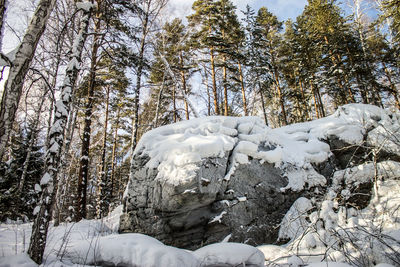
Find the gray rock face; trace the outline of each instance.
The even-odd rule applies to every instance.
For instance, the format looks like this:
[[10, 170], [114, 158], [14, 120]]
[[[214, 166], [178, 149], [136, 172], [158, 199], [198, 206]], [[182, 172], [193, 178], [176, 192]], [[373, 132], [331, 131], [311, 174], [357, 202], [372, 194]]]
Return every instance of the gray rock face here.
[[154, 237], [160, 240], [164, 243], [178, 247], [193, 248], [197, 247], [204, 239], [204, 229], [209, 227], [208, 223], [212, 217], [219, 209], [215, 204], [218, 195], [224, 191], [220, 182], [224, 177], [227, 164], [227, 158], [209, 158], [202, 161], [198, 172], [196, 176], [183, 186], [175, 186], [168, 183], [164, 183], [156, 179], [157, 173], [157, 169], [149, 169], [143, 165], [150, 159], [145, 155], [135, 155], [135, 170], [134, 179], [130, 182], [127, 189], [129, 193], [125, 200], [124, 206], [126, 213], [122, 215], [120, 222], [120, 232], [128, 232], [143, 233]]
[[219, 242], [229, 235], [231, 241], [247, 243], [253, 245], [276, 242], [277, 236], [277, 229], [281, 220], [287, 211], [300, 194], [296, 192], [281, 192], [281, 188], [287, 186], [288, 180], [283, 174], [281, 170], [268, 163], [261, 164], [258, 160], [251, 160], [250, 164], [238, 165], [234, 173], [228, 181], [224, 179], [228, 165], [228, 157], [218, 158], [209, 158], [202, 161], [196, 176], [188, 183], [183, 186], [173, 186], [156, 180], [157, 170], [143, 167], [149, 157], [143, 156], [135, 156], [136, 171], [135, 179], [130, 182], [128, 190], [130, 194], [125, 199], [125, 213], [121, 216], [120, 227], [120, 232], [129, 232], [142, 233], [152, 236], [169, 245], [184, 248], [194, 249], [202, 245]]
[[[226, 240], [256, 245], [278, 242], [279, 227], [286, 213], [297, 199], [302, 196], [317, 202], [323, 199], [328, 188], [335, 184], [337, 192], [349, 192], [354, 196], [343, 196], [343, 204], [361, 208], [369, 202], [373, 177], [343, 184], [338, 177], [353, 167], [373, 160], [371, 152], [383, 143], [383, 137], [375, 142], [372, 137], [378, 134], [375, 115], [366, 129], [362, 128], [365, 118], [356, 128], [354, 121], [349, 120], [349, 125], [362, 135], [356, 138], [347, 138], [346, 127], [342, 120], [342, 116], [349, 116], [365, 106], [351, 106], [341, 109], [339, 113], [313, 124], [306, 123], [275, 130], [260, 127], [258, 120], [249, 128], [245, 118], [235, 119], [212, 119], [185, 125], [170, 126], [152, 135], [145, 136], [143, 142], [134, 154], [134, 176], [130, 179], [124, 198], [124, 211], [120, 221], [120, 232], [142, 233], [156, 238], [166, 244], [180, 248], [195, 249], [205, 245]], [[187, 134], [199, 133], [200, 138], [207, 138], [211, 135], [208, 130], [204, 130], [201, 125], [215, 123], [208, 129], [215, 129], [217, 124], [230, 125], [229, 135], [232, 145], [213, 156], [201, 157], [196, 161], [190, 162], [192, 171], [180, 183], [168, 182], [175, 177], [160, 169], [161, 164], [149, 164], [157, 155], [145, 145], [161, 136], [166, 139], [176, 137], [181, 141], [192, 140], [193, 136], [186, 138]], [[381, 152], [382, 157], [375, 160], [397, 159], [398, 154], [394, 144], [397, 137], [391, 137], [391, 146]], [[197, 150], [190, 145], [184, 149], [192, 153], [184, 155], [192, 156]], [[336, 130], [335, 121], [340, 122], [341, 131]], [[171, 156], [174, 151], [165, 150], [166, 155]], [[179, 163], [177, 168], [187, 168], [187, 164], [180, 167]], [[285, 147], [286, 142], [295, 147]], [[330, 151], [325, 150], [329, 144]], [[255, 131], [257, 127], [263, 129]], [[316, 129], [323, 129], [316, 133]], [[296, 183], [299, 178], [301, 184]]]

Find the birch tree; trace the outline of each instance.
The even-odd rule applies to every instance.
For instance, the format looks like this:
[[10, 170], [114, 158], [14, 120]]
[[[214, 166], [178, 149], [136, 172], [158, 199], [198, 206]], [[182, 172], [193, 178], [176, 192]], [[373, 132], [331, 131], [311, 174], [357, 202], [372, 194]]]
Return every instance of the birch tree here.
[[3, 29], [5, 13], [7, 8], [8, 2], [7, 0], [0, 0], [0, 50], [2, 46], [3, 33]]
[[[38, 42], [45, 29], [47, 22], [56, 0], [41, 0], [38, 5], [33, 15], [31, 22], [16, 53], [15, 58], [10, 66], [9, 75], [5, 85], [1, 103], [0, 114], [0, 160], [3, 158], [12, 127], [15, 117], [21, 95], [25, 77], [29, 69], [30, 64], [34, 55]], [[4, 21], [2, 17], [0, 21]]]
[[49, 223], [52, 217], [52, 206], [55, 198], [57, 181], [58, 167], [64, 140], [64, 131], [69, 114], [71, 99], [74, 89], [75, 82], [78, 75], [82, 52], [86, 38], [93, 5], [87, 2], [83, 3], [78, 3], [77, 7], [83, 9], [83, 14], [80, 27], [79, 32], [75, 39], [70, 59], [66, 71], [66, 75], [61, 88], [61, 94], [55, 105], [55, 115], [53, 124], [50, 131], [50, 142], [46, 157], [46, 169], [40, 183], [42, 193], [39, 206], [35, 208], [34, 213], [36, 216], [32, 228], [32, 234], [28, 251], [29, 256], [38, 264], [42, 264], [44, 250], [45, 248]]

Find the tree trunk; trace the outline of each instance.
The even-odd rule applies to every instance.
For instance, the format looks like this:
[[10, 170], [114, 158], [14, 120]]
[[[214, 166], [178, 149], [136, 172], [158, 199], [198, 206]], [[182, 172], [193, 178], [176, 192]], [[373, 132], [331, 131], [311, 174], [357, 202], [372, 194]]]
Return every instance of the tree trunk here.
[[149, 14], [145, 12], [145, 16], [143, 20], [142, 31], [142, 37], [140, 43], [138, 59], [138, 68], [136, 74], [136, 86], [135, 90], [134, 109], [134, 117], [132, 123], [131, 145], [130, 148], [130, 158], [129, 179], [133, 179], [134, 171], [135, 171], [134, 166], [134, 152], [137, 145], [139, 120], [139, 104], [141, 85], [141, 81], [143, 72], [144, 64], [144, 56], [147, 33], [148, 33]]
[[317, 95], [317, 93], [315, 87], [313, 83], [313, 81], [308, 82], [310, 83], [312, 94], [313, 92], [314, 107], [316, 114], [317, 119], [324, 117], [320, 115], [320, 111], [319, 102]]
[[109, 102], [110, 90], [110, 86], [106, 86], [106, 102], [105, 119], [103, 135], [102, 151], [101, 160], [101, 168], [99, 176], [98, 187], [98, 192], [96, 204], [96, 215], [99, 220], [102, 216], [102, 204], [103, 189], [103, 185], [105, 185], [106, 181], [106, 160], [107, 138], [107, 130], [108, 126], [109, 110]]
[[[187, 94], [187, 89], [185, 73], [183, 69], [183, 58], [182, 53], [180, 53], [180, 57], [181, 71], [182, 87], [183, 91]], [[188, 104], [186, 99], [184, 98], [185, 109], [186, 115], [186, 120], [189, 120], [189, 109]]]
[[0, 50], [2, 46], [3, 32], [4, 23], [6, 8], [7, 10], [8, 1], [9, 0], [0, 0]]
[[[355, 99], [350, 87], [351, 86], [347, 86], [348, 90], [347, 91], [347, 95], [346, 92], [345, 86], [343, 83], [342, 79], [338, 77], [337, 80], [338, 86], [341, 88], [344, 99], [343, 99], [345, 104], [347, 104], [350, 102], [354, 103], [355, 101]], [[336, 54], [333, 54], [330, 49], [329, 50], [328, 48], [331, 61], [335, 68], [338, 66], [341, 61], [341, 59], [340, 55]], [[328, 39], [326, 35], [324, 36], [323, 37], [325, 42], [328, 47], [329, 47], [330, 44]], [[345, 75], [344, 78], [344, 79], [346, 83], [348, 83], [346, 77]]]
[[315, 91], [319, 104], [320, 111], [322, 115], [322, 117], [325, 117], [326, 115], [323, 103], [322, 104], [322, 100], [320, 92], [318, 88], [317, 87]]
[[[100, 46], [100, 38], [98, 34], [95, 34], [91, 54], [91, 62], [87, 92], [87, 99], [86, 97], [84, 124], [81, 152], [80, 165], [79, 169], [78, 182], [77, 203], [75, 219], [77, 222], [84, 218], [87, 218], [86, 204], [87, 200], [87, 189], [89, 173], [89, 161], [90, 139], [92, 118], [93, 110], [94, 98], [94, 94], [96, 83], [96, 76], [97, 56], [98, 50]], [[100, 29], [100, 19], [96, 17], [94, 33], [99, 33]]]
[[162, 99], [162, 95], [164, 90], [165, 82], [165, 73], [163, 73], [163, 75], [161, 87], [158, 94], [157, 101], [155, 116], [153, 120], [153, 124], [152, 128], [157, 128], [158, 126], [158, 121], [160, 110], [161, 103]]
[[199, 118], [200, 117], [199, 114], [191, 102], [188, 98], [185, 92], [179, 85], [179, 81], [176, 78], [168, 62], [165, 57], [165, 56], [160, 53], [159, 54], [159, 55], [164, 64], [166, 68], [166, 69], [173, 80], [174, 84], [179, 88], [184, 98], [187, 102], [195, 118]]
[[[283, 119], [284, 125], [286, 125], [288, 124], [287, 120], [287, 116], [284, 104], [284, 101], [282, 91], [280, 86], [279, 75], [274, 55], [272, 55], [271, 60], [273, 71], [275, 85], [278, 96], [278, 98], [281, 108]], [[272, 44], [270, 41], [270, 47], [271, 51], [273, 49]]]
[[62, 204], [61, 198], [65, 197], [65, 193], [67, 189], [66, 187], [68, 183], [72, 183], [67, 178], [72, 177], [71, 173], [72, 163], [67, 165], [68, 160], [72, 159], [70, 152], [71, 139], [72, 140], [74, 135], [76, 123], [78, 112], [74, 105], [71, 105], [70, 115], [68, 119], [67, 124], [65, 135], [65, 139], [61, 153], [60, 161], [59, 166], [60, 172], [58, 172], [57, 177], [58, 184], [57, 185], [57, 189], [55, 203], [53, 209], [56, 214], [54, 216], [54, 225], [57, 227], [60, 221], [62, 207], [61, 202]]
[[244, 113], [245, 116], [248, 116], [247, 104], [246, 97], [244, 82], [242, 67], [240, 62], [238, 63], [239, 77], [241, 85], [242, 97]]
[[10, 68], [8, 78], [5, 84], [1, 103], [0, 116], [0, 160], [2, 160], [6, 149], [7, 144], [12, 128], [19, 102], [22, 92], [24, 80], [35, 52], [39, 40], [45, 29], [46, 24], [56, 0], [41, 0], [36, 9], [29, 26], [18, 49], [12, 65]]
[[259, 91], [262, 107], [264, 119], [266, 125], [268, 126], [268, 122], [266, 110], [265, 105], [264, 99], [262, 91], [261, 83], [260, 82], [258, 83], [259, 87]]
[[211, 69], [212, 81], [212, 85], [214, 100], [215, 113], [216, 115], [220, 115], [219, 106], [218, 96], [216, 82], [215, 61], [214, 63], [214, 52], [213, 47], [210, 47], [210, 55]]
[[207, 96], [207, 101], [208, 99], [207, 106], [207, 115], [210, 116], [211, 114], [211, 97], [209, 88], [208, 79], [208, 75], [206, 66], [204, 64], [205, 81], [204, 81], [206, 86]]
[[115, 181], [114, 183], [115, 178], [115, 174], [116, 158], [116, 154], [118, 142], [118, 132], [119, 128], [120, 112], [120, 108], [118, 108], [116, 121], [116, 125], [114, 130], [113, 143], [111, 164], [111, 184], [110, 195], [111, 199], [113, 196], [114, 188]]
[[281, 108], [283, 119], [284, 126], [288, 124], [286, 110], [285, 108], [283, 96], [277, 71], [274, 71], [275, 80], [275, 84], [278, 95], [278, 97]]
[[305, 99], [304, 88], [303, 83], [301, 79], [299, 81], [299, 85], [302, 97], [303, 107], [304, 105], [304, 110], [306, 114], [305, 119], [307, 120], [311, 118], [310, 115], [308, 104], [308, 103], [305, 102], [306, 98]]
[[55, 107], [55, 116], [50, 135], [50, 146], [47, 151], [46, 160], [46, 169], [40, 183], [42, 188], [42, 192], [40, 200], [40, 208], [36, 215], [32, 228], [32, 233], [28, 253], [29, 255], [36, 263], [41, 264], [43, 259], [43, 255], [46, 243], [48, 228], [52, 215], [52, 205], [54, 201], [56, 191], [54, 187], [57, 185], [58, 164], [60, 159], [61, 149], [63, 145], [64, 137], [64, 129], [68, 118], [71, 99], [74, 89], [74, 85], [78, 75], [78, 62], [81, 62], [81, 56], [86, 37], [91, 13], [91, 9], [85, 10], [82, 18], [79, 33], [76, 39], [76, 46], [73, 47], [72, 53], [63, 84], [61, 87], [61, 95]]
[[385, 63], [383, 63], [383, 67], [384, 67], [385, 74], [389, 82], [390, 88], [391, 89], [390, 92], [393, 96], [394, 97], [397, 109], [399, 109], [400, 111], [400, 104], [397, 90], [395, 85], [392, 81], [392, 76], [388, 68], [387, 68]]
[[174, 85], [173, 88], [172, 94], [173, 106], [173, 115], [174, 123], [178, 122], [177, 121], [177, 115], [176, 100], [176, 89]]
[[224, 98], [224, 116], [228, 116], [228, 97], [227, 80], [227, 74], [226, 61], [226, 57], [224, 54], [223, 59], [223, 80]]

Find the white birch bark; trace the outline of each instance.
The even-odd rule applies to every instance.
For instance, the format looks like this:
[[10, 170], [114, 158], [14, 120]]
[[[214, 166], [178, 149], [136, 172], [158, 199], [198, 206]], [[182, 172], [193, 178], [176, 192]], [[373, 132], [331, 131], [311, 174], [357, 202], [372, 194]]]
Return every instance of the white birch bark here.
[[56, 0], [41, 0], [38, 5], [35, 11], [29, 26], [18, 49], [13, 62], [10, 68], [8, 78], [5, 84], [4, 90], [1, 103], [0, 116], [0, 160], [3, 158], [12, 127], [15, 117], [22, 91], [24, 80], [35, 52], [39, 40], [45, 29], [47, 22]]
[[61, 87], [61, 97], [56, 101], [55, 110], [54, 121], [50, 131], [50, 142], [46, 157], [46, 169], [40, 183], [42, 189], [42, 193], [39, 206], [34, 210], [37, 210], [36, 215], [32, 229], [32, 233], [30, 245], [28, 251], [29, 256], [38, 264], [42, 263], [49, 223], [52, 217], [52, 206], [55, 197], [56, 191], [58, 168], [61, 155], [61, 150], [63, 146], [65, 129], [70, 109], [71, 98], [73, 94], [75, 82], [78, 75], [82, 52], [86, 38], [93, 5], [91, 8], [85, 9], [83, 15], [78, 35], [75, 38], [69, 63], [67, 67], [65, 78]]
[[2, 48], [3, 31], [5, 16], [6, 11], [8, 4], [8, 0], [0, 0], [0, 52]]

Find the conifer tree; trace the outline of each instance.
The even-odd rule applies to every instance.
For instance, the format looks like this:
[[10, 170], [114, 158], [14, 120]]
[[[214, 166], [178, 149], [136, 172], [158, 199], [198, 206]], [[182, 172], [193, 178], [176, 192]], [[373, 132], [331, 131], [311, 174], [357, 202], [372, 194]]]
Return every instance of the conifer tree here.
[[[175, 76], [181, 85], [179, 86], [187, 95], [190, 91], [188, 80], [193, 73], [194, 64], [192, 59], [193, 55], [190, 50], [187, 40], [189, 35], [185, 27], [180, 19], [175, 19], [171, 22], [167, 22], [164, 26], [162, 31], [156, 35], [153, 55], [155, 59], [152, 65], [150, 76], [150, 80], [154, 89], [150, 98], [145, 107], [143, 117], [153, 120], [150, 124], [158, 124], [159, 117], [160, 113], [164, 113], [163, 124], [168, 124], [168, 117], [172, 117], [174, 122], [184, 117], [188, 120], [190, 111], [187, 100], [180, 95], [174, 82], [174, 77], [171, 77], [161, 57], [164, 57], [172, 69]], [[177, 109], [177, 98], [183, 99], [184, 109], [185, 116]], [[172, 104], [171, 112], [167, 111]], [[160, 112], [161, 107], [164, 111]]]
[[299, 86], [304, 92], [308, 87], [311, 95], [312, 95], [314, 110], [317, 118], [325, 117], [325, 109], [322, 102], [321, 91], [321, 86], [318, 82], [316, 75], [319, 69], [321, 56], [321, 52], [315, 44], [316, 42], [313, 35], [308, 31], [308, 18], [303, 15], [297, 17], [293, 32], [290, 36], [290, 40], [293, 46], [298, 47], [295, 56], [299, 63], [300, 68], [298, 76], [299, 78]]
[[259, 95], [265, 124], [268, 125], [268, 121], [265, 97], [270, 98], [271, 97], [269, 88], [272, 81], [272, 78], [270, 74], [270, 54], [267, 49], [265, 37], [262, 33], [262, 29], [256, 18], [255, 12], [248, 4], [244, 13], [245, 17], [243, 20], [245, 23], [244, 30], [245, 28], [245, 49], [243, 55], [246, 59], [246, 64], [249, 68], [248, 78], [249, 84], [253, 89], [253, 92]]
[[[34, 121], [29, 121], [26, 129], [17, 126], [17, 133], [10, 139], [11, 149], [10, 159], [8, 164], [8, 168], [0, 170], [0, 221], [5, 221], [6, 218], [14, 220], [21, 219], [24, 221], [33, 219], [33, 213], [34, 209], [38, 203], [39, 191], [37, 184], [39, 184], [41, 176], [41, 172], [44, 164], [43, 159], [42, 147], [37, 144], [37, 130], [34, 125]], [[22, 184], [21, 178], [24, 172], [26, 173]], [[29, 159], [27, 154], [30, 154]]]
[[280, 75], [281, 71], [280, 68], [280, 57], [279, 50], [275, 49], [279, 46], [282, 41], [281, 37], [279, 33], [282, 28], [282, 22], [278, 21], [277, 17], [270, 12], [265, 7], [261, 7], [258, 12], [256, 19], [258, 27], [258, 32], [261, 36], [263, 43], [265, 46], [270, 57], [270, 61], [269, 70], [272, 77], [275, 90], [273, 94], [281, 110], [280, 123], [283, 123], [285, 125], [288, 123], [286, 110], [285, 105], [285, 94]]
[[220, 37], [220, 32], [218, 32], [218, 6], [216, 0], [196, 0], [193, 4], [192, 8], [195, 14], [188, 16], [189, 25], [194, 31], [191, 37], [193, 41], [191, 46], [195, 49], [200, 50], [206, 50], [209, 56], [209, 62], [211, 70], [212, 90], [213, 94], [214, 110], [216, 115], [220, 115], [219, 99], [217, 86], [216, 63], [216, 51], [217, 41]]
[[314, 41], [313, 45], [320, 50], [321, 56], [319, 64], [321, 73], [328, 78], [318, 80], [321, 86], [325, 87], [327, 92], [332, 98], [335, 106], [349, 103], [355, 101], [355, 97], [349, 82], [348, 71], [348, 64], [344, 60], [346, 57], [346, 35], [349, 29], [348, 25], [345, 24], [345, 20], [341, 14], [340, 8], [337, 5], [335, 0], [313, 0], [308, 3], [302, 14], [304, 26], [302, 28], [306, 34], [310, 35]]

